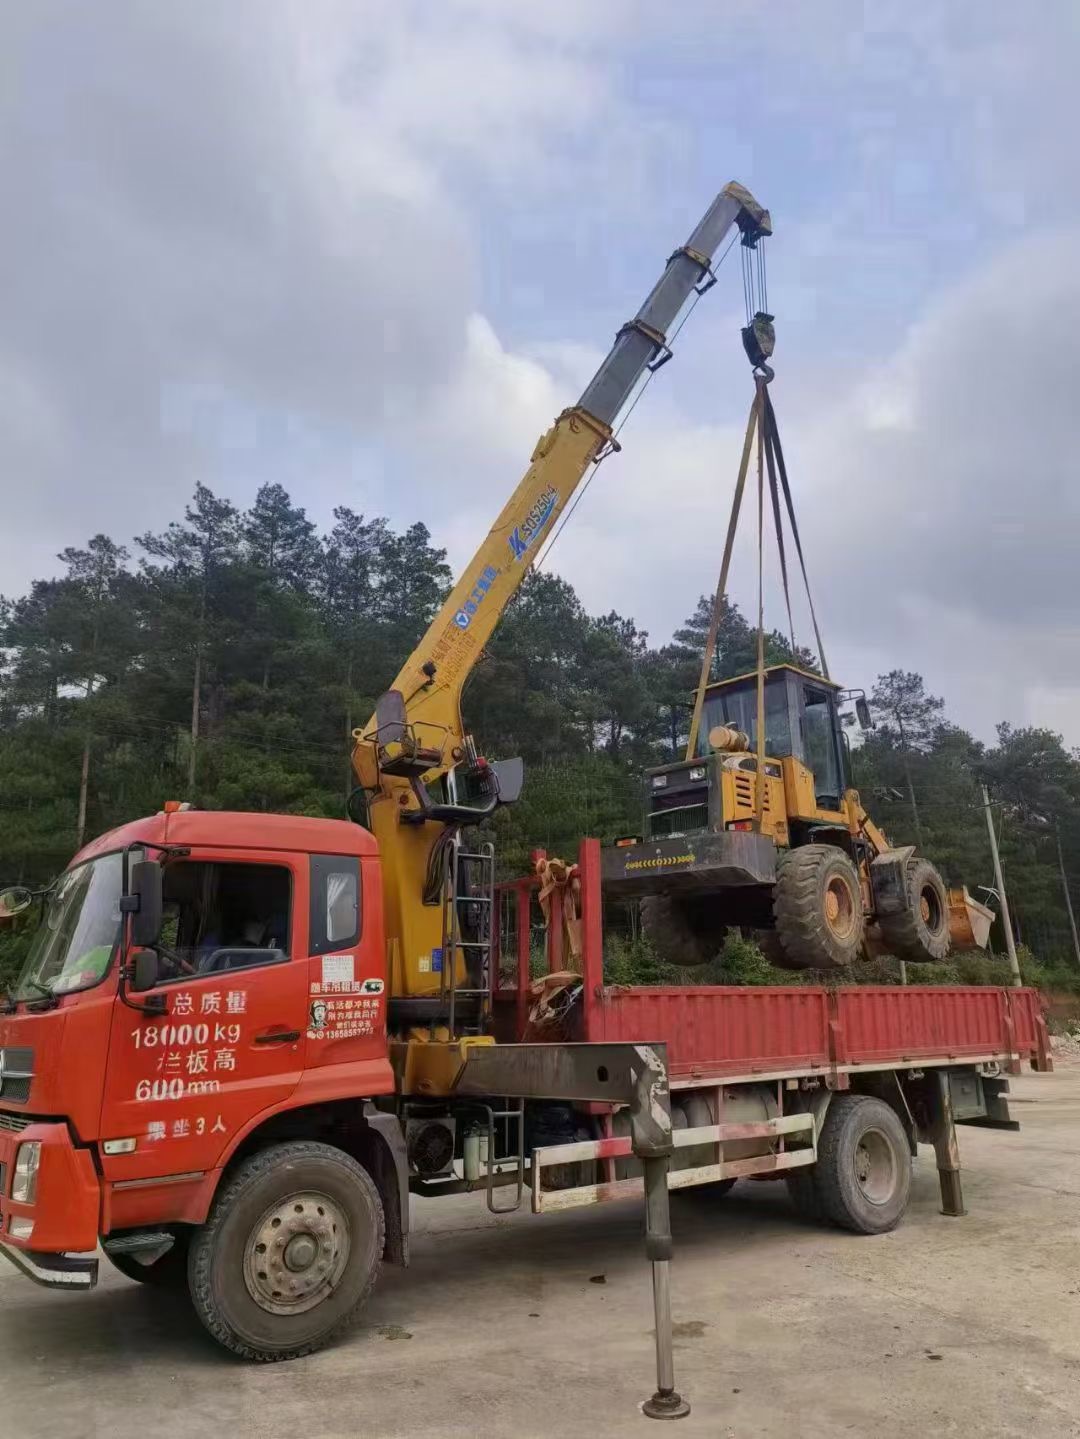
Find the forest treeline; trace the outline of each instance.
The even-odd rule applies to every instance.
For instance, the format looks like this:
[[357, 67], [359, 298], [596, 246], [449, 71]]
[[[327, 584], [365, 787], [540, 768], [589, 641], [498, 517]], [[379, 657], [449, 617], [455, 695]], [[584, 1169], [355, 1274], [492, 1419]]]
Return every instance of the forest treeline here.
[[[43, 883], [65, 865], [82, 840], [179, 797], [207, 807], [341, 816], [350, 787], [349, 739], [418, 639], [452, 582], [446, 556], [419, 522], [403, 530], [340, 506], [327, 533], [318, 530], [280, 485], [267, 484], [244, 512], [199, 484], [182, 520], [122, 543], [102, 534], [59, 555], [63, 573], [35, 581], [25, 595], [0, 600], [0, 882]], [[670, 643], [656, 647], [629, 616], [587, 614], [569, 584], [551, 574], [533, 573], [522, 586], [465, 691], [466, 718], [488, 755], [525, 757], [528, 779], [521, 803], [498, 817], [500, 855], [507, 868], [520, 870], [534, 844], [569, 853], [584, 833], [606, 838], [639, 826], [641, 767], [675, 757], [684, 742], [710, 607], [704, 597]], [[876, 727], [865, 735], [852, 731], [853, 771], [865, 803], [896, 843], [918, 842], [952, 883], [993, 883], [980, 785], [989, 784], [1018, 938], [1062, 982], [1077, 974], [1061, 877], [1080, 873], [1080, 759], [1050, 730], [998, 724], [996, 744], [987, 746], [948, 720], [944, 700], [927, 693], [920, 675], [895, 671], [880, 676], [870, 694]], [[734, 604], [722, 616], [715, 677], [745, 672], [755, 665], [755, 633]], [[775, 632], [768, 636], [769, 659], [815, 663]], [[14, 963], [19, 935], [0, 938], [0, 965]]]

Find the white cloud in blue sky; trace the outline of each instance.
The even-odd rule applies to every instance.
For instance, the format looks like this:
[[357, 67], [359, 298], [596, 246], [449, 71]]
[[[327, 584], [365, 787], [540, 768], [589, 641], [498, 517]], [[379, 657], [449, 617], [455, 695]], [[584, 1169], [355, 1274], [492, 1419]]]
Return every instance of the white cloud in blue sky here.
[[[1079, 359], [1080, 173], [1074, 159], [1078, 12], [1068, 3], [847, 4], [502, 4], [236, 0], [224, 7], [127, 2], [88, 8], [43, 0], [0, 17], [0, 155], [6, 199], [0, 258], [7, 283], [0, 332], [0, 447], [6, 491], [0, 591], [12, 594], [99, 528], [124, 538], [175, 518], [198, 478], [243, 504], [262, 480], [279, 479], [322, 522], [339, 502], [404, 523], [421, 516], [460, 566], [525, 466], [536, 433], [570, 399], [722, 183], [739, 178], [774, 212], [769, 288], [779, 330], [776, 393], [834, 672], [856, 685], [895, 665], [921, 669], [956, 717], [986, 736], [997, 718], [1055, 725], [1080, 743], [1080, 603], [1072, 559], [1078, 516], [1071, 470], [1080, 428], [1070, 392]], [[741, 303], [738, 268], [730, 262], [624, 433], [625, 453], [604, 465], [550, 559], [595, 610], [619, 608], [663, 639], [714, 580], [750, 383], [737, 334]], [[735, 576], [737, 599], [752, 603], [749, 536]]]

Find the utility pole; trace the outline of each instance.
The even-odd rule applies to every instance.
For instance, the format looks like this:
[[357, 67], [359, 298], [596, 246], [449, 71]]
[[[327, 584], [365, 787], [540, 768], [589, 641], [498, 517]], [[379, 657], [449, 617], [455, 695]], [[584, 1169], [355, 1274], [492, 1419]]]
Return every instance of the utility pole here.
[[989, 837], [993, 863], [996, 888], [1000, 899], [1002, 924], [1004, 929], [1011, 975], [1011, 982], [1014, 987], [1019, 987], [1022, 983], [1008, 903], [1002, 873], [996, 833], [987, 787], [983, 783], [981, 790]]
[[1080, 938], [1078, 938], [1077, 926], [1064, 865], [1059, 825], [1055, 825], [1056, 842], [1059, 867], [1063, 893], [1071, 931], [1074, 953], [1078, 966], [1080, 966]]

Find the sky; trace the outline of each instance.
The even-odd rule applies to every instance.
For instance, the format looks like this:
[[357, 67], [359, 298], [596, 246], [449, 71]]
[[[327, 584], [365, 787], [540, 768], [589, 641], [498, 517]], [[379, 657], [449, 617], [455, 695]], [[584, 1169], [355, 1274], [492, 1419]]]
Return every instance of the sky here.
[[[768, 289], [778, 334], [773, 391], [831, 673], [853, 688], [894, 667], [921, 671], [954, 720], [990, 740], [998, 720], [1049, 726], [1080, 745], [1080, 489], [1074, 479], [1080, 428], [1080, 169], [1075, 160], [1080, 13], [1070, 0], [897, 3], [596, 0], [441, 0], [114, 1], [105, 7], [41, 0], [0, 14], [0, 268], [6, 280], [0, 320], [0, 594], [59, 570], [56, 553], [103, 530], [122, 542], [179, 516], [197, 481], [244, 506], [263, 482], [278, 481], [324, 526], [338, 504], [403, 525], [422, 518], [460, 570], [525, 469], [536, 437], [576, 395], [723, 183], [737, 178], [773, 213]], [[715, 584], [752, 382], [739, 337], [743, 295], [735, 251], [694, 314], [545, 563], [572, 583], [590, 612], [630, 614], [660, 644]], [[755, 536], [742, 529], [731, 596], [753, 614]], [[784, 619], [775, 563], [767, 576], [767, 620]], [[805, 609], [796, 607], [797, 640], [809, 638]]]

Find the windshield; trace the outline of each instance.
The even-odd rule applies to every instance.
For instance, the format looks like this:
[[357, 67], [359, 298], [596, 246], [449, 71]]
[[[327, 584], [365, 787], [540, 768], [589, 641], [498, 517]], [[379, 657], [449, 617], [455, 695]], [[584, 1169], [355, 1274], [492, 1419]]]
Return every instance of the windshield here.
[[19, 1000], [30, 1000], [47, 993], [60, 994], [98, 984], [106, 973], [122, 930], [119, 903], [122, 886], [122, 854], [118, 851], [64, 872], [48, 897], [44, 914], [12, 996]]
[[[756, 683], [737, 688], [733, 687], [706, 697], [699, 734], [698, 755], [709, 753], [708, 738], [709, 730], [718, 725], [732, 727], [747, 734], [751, 751], [756, 750], [757, 706]], [[783, 675], [767, 678], [765, 686], [765, 751], [768, 756], [783, 758], [792, 754], [787, 687]]]

